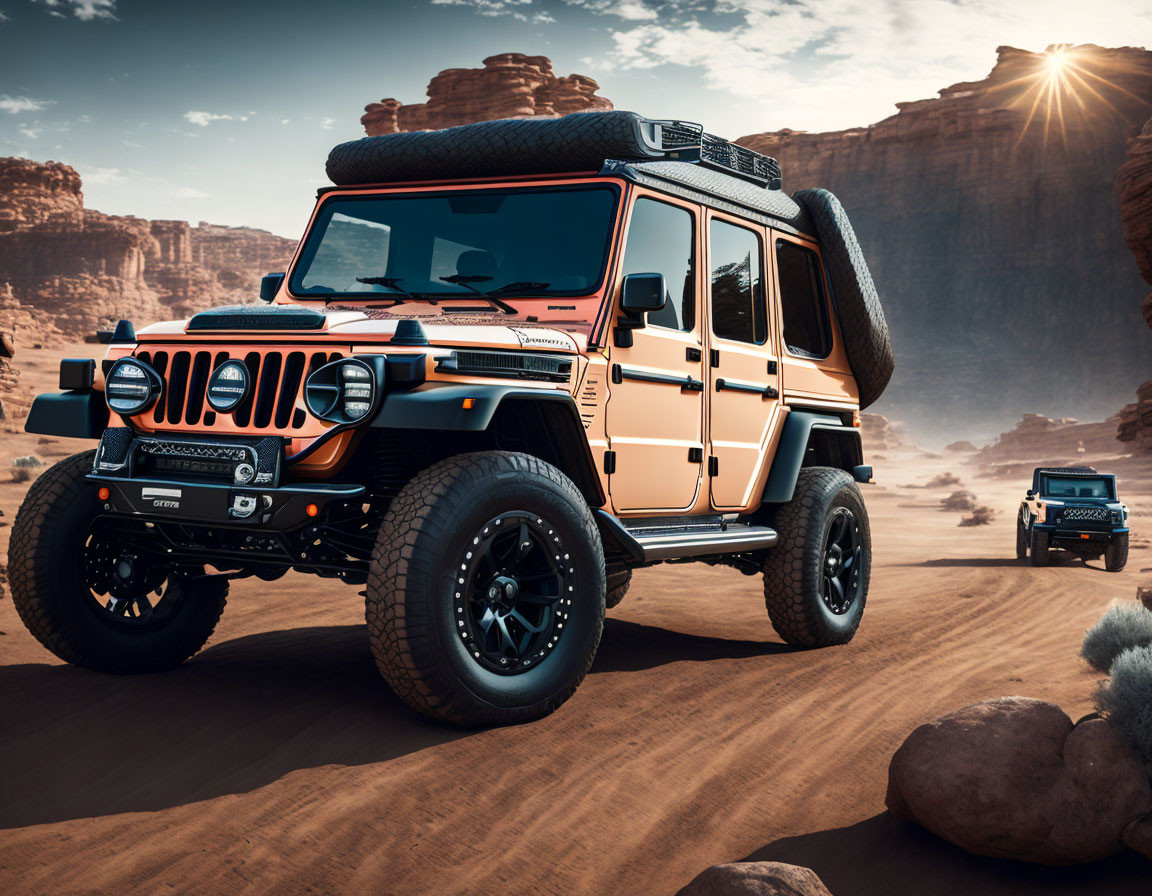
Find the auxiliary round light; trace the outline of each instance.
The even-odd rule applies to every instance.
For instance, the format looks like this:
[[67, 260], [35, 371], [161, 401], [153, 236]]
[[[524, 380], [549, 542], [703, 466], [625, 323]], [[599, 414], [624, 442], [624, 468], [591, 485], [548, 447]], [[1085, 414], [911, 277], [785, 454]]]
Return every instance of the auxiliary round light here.
[[211, 374], [206, 389], [206, 400], [211, 408], [220, 413], [231, 413], [244, 401], [250, 390], [250, 376], [244, 363], [238, 360], [228, 360], [219, 365]]
[[111, 410], [125, 417], [137, 415], [151, 407], [160, 395], [163, 387], [159, 375], [148, 364], [130, 357], [117, 361], [108, 372], [105, 385], [105, 395], [107, 403]]

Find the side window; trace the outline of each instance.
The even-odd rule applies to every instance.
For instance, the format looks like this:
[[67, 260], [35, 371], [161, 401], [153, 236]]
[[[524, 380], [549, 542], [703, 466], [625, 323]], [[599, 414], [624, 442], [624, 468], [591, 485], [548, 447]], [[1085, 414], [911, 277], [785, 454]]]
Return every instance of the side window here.
[[831, 350], [831, 336], [827, 312], [827, 304], [820, 274], [819, 259], [815, 252], [788, 241], [778, 240], [776, 246], [777, 265], [783, 321], [783, 336], [786, 347], [794, 354], [815, 358], [825, 358]]
[[691, 330], [694, 325], [695, 296], [693, 286], [693, 215], [682, 208], [642, 197], [633, 206], [622, 273], [658, 273], [664, 275], [667, 300], [664, 310], [647, 313], [647, 324], [677, 330]]
[[713, 220], [710, 225], [711, 288], [712, 329], [717, 337], [762, 345], [767, 339], [765, 303], [761, 279], [762, 262], [761, 241], [754, 232], [723, 221]]

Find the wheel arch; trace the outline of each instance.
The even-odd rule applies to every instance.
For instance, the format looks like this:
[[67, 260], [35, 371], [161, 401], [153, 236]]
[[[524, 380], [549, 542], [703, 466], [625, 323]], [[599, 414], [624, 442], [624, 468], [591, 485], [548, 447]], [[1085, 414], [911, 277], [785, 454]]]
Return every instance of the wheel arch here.
[[872, 471], [863, 465], [863, 453], [861, 436], [858, 429], [845, 425], [839, 417], [832, 414], [801, 410], [791, 410], [784, 420], [783, 429], [761, 499], [761, 504], [782, 504], [792, 500], [800, 470], [805, 467], [822, 466], [845, 470], [856, 479], [867, 481]]
[[496, 447], [531, 454], [556, 467], [574, 482], [591, 507], [603, 507], [606, 498], [576, 404], [569, 393], [552, 389], [536, 389], [510, 385], [457, 385], [453, 384], [387, 396], [372, 426], [393, 429], [416, 429], [447, 433], [455, 432], [487, 435]]

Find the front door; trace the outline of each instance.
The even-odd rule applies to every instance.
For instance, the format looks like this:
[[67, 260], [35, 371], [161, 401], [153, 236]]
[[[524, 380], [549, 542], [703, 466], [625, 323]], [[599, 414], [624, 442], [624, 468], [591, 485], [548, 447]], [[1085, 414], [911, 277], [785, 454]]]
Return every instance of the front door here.
[[713, 508], [735, 510], [748, 506], [763, 463], [764, 454], [779, 413], [779, 360], [773, 347], [767, 311], [765, 261], [763, 230], [713, 215], [709, 219], [709, 315], [710, 331], [709, 373], [710, 489]]
[[646, 314], [643, 328], [623, 331], [631, 337], [631, 346], [613, 344], [610, 350], [610, 393], [606, 408], [606, 428], [614, 465], [608, 479], [612, 503], [618, 512], [687, 510], [695, 503], [703, 466], [703, 357], [697, 301], [696, 264], [698, 236], [696, 206], [641, 195], [636, 200], [630, 214], [621, 276], [632, 273], [658, 273], [664, 275], [667, 303], [663, 310]]

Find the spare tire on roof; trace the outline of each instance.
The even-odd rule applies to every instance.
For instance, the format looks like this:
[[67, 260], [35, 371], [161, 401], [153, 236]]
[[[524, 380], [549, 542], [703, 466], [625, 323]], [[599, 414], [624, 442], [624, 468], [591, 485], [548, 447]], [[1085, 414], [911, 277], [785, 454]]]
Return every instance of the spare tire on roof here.
[[846, 354], [857, 384], [862, 408], [871, 405], [881, 396], [893, 373], [894, 359], [889, 331], [877, 291], [861, 249], [843, 206], [831, 192], [823, 189], [811, 189], [794, 192], [793, 199], [806, 209], [813, 220], [832, 287]]
[[440, 130], [407, 132], [362, 138], [336, 146], [329, 154], [325, 172], [334, 184], [341, 185], [427, 180], [600, 170], [606, 158], [639, 160], [664, 158], [664, 154], [645, 143], [641, 129], [644, 118], [633, 112], [621, 110], [572, 114], [557, 118], [507, 119], [473, 123]]

